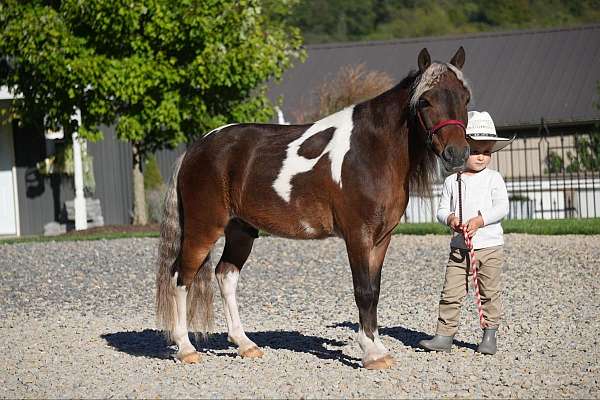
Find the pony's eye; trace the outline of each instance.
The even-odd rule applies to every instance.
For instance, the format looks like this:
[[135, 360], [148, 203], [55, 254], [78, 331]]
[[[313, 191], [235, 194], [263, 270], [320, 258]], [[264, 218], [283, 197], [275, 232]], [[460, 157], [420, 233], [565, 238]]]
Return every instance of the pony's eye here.
[[422, 98], [418, 100], [417, 105], [420, 108], [425, 108], [431, 105], [430, 104], [426, 99], [424, 99]]

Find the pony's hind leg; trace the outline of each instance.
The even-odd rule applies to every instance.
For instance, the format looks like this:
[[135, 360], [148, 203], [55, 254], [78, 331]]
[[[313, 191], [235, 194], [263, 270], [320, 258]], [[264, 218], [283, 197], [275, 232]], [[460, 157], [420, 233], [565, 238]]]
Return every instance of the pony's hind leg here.
[[197, 327], [204, 332], [210, 330], [212, 323], [212, 292], [211, 281], [212, 271], [210, 263], [210, 252], [220, 233], [218, 229], [204, 230], [200, 232], [192, 232], [186, 229], [182, 246], [181, 258], [173, 278], [175, 301], [174, 311], [176, 319], [172, 333], [172, 337], [178, 347], [177, 358], [184, 363], [197, 363], [200, 359], [199, 354], [190, 341], [188, 332], [190, 327]]
[[238, 346], [238, 352], [242, 357], [253, 358], [261, 357], [263, 353], [254, 342], [247, 337], [244, 331], [239, 314], [236, 297], [236, 290], [240, 272], [251, 251], [254, 239], [258, 236], [258, 231], [244, 222], [238, 219], [232, 219], [225, 230], [226, 242], [222, 257], [216, 268], [215, 273], [220, 289], [224, 307], [224, 311], [228, 328], [228, 340]]
[[174, 295], [175, 299], [173, 312], [175, 316], [175, 323], [174, 328], [171, 334], [173, 341], [177, 344], [178, 350], [176, 357], [179, 360], [185, 363], [196, 363], [200, 361], [200, 356], [190, 341], [188, 336], [187, 315], [187, 302], [188, 290], [186, 286], [182, 285], [178, 285], [178, 272], [175, 272], [173, 279]]

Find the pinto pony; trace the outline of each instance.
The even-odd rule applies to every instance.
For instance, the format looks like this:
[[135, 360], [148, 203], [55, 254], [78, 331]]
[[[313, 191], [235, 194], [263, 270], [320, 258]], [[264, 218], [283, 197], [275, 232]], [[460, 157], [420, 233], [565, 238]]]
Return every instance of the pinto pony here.
[[346, 244], [360, 324], [358, 342], [363, 352], [362, 361], [364, 367], [371, 369], [389, 368], [394, 361], [378, 337], [377, 312], [382, 266], [392, 232], [406, 209], [410, 191], [427, 190], [437, 155], [449, 170], [461, 169], [469, 153], [465, 130], [470, 90], [461, 72], [466, 54], [461, 46], [449, 63], [432, 63], [427, 49], [423, 49], [418, 56], [418, 70], [412, 72], [393, 88], [370, 100], [351, 106], [311, 124], [302, 125], [235, 124], [218, 128], [195, 142], [177, 162], [166, 198], [160, 237], [157, 282], [157, 322], [178, 346], [177, 358], [186, 363], [197, 363], [201, 358], [188, 338], [188, 329], [206, 332], [212, 325], [212, 299], [210, 253], [219, 236], [225, 235], [225, 247], [215, 271], [223, 302], [229, 341], [238, 346], [238, 353], [243, 357], [260, 357], [264, 352], [245, 335], [236, 304], [236, 289], [241, 269], [248, 257], [260, 229], [278, 236], [297, 239], [318, 239], [334, 236], [342, 237]]

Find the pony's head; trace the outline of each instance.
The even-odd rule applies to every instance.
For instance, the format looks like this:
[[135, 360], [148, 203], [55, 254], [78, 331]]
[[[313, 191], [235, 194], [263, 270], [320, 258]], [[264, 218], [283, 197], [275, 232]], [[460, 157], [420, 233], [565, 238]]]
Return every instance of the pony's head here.
[[420, 130], [432, 151], [440, 157], [447, 170], [456, 171], [462, 168], [469, 155], [469, 147], [465, 135], [465, 129], [467, 122], [467, 105], [471, 96], [471, 91], [461, 72], [465, 59], [464, 47], [460, 47], [449, 63], [432, 62], [429, 54], [426, 48], [422, 49], [418, 57], [419, 74], [413, 84], [410, 101], [410, 105]]

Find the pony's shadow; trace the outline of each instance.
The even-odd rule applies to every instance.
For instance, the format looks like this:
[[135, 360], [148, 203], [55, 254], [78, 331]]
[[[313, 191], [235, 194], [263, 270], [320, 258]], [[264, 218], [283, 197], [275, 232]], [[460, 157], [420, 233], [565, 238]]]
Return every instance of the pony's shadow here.
[[[389, 336], [401, 342], [406, 346], [419, 350], [424, 350], [418, 346], [419, 341], [432, 337], [422, 332], [399, 326], [395, 327], [379, 327], [379, 334]], [[359, 324], [347, 321], [336, 323], [327, 327], [334, 328], [342, 327], [351, 329], [356, 332], [358, 332], [358, 325]], [[454, 340], [454, 345], [475, 351], [477, 346], [475, 344], [464, 342], [465, 341]]]
[[[346, 342], [332, 339], [328, 339], [310, 335], [305, 335], [297, 331], [264, 331], [262, 332], [247, 332], [248, 337], [263, 348], [279, 349], [311, 354], [321, 359], [338, 361], [345, 365], [356, 369], [360, 367], [360, 359], [349, 356], [343, 353], [342, 349], [333, 349], [329, 347], [340, 347], [346, 345]], [[134, 331], [110, 333], [100, 335], [109, 345], [119, 351], [135, 356], [164, 359], [172, 359], [174, 355], [174, 347], [169, 345], [162, 334], [156, 330], [147, 329], [139, 332]], [[195, 340], [192, 336], [191, 338], [199, 352], [210, 352], [216, 356], [236, 357], [235, 347], [227, 341], [227, 333], [210, 334], [207, 340]], [[214, 352], [220, 350], [232, 350], [230, 353]]]
[[142, 331], [132, 331], [101, 334], [101, 336], [107, 343], [111, 347], [117, 350], [134, 356], [154, 358], [164, 359], [168, 359], [172, 358], [172, 348], [170, 348], [164, 336], [160, 331], [150, 329], [146, 329]]

